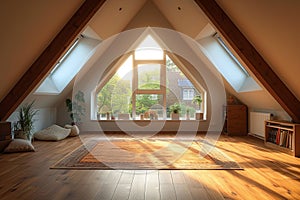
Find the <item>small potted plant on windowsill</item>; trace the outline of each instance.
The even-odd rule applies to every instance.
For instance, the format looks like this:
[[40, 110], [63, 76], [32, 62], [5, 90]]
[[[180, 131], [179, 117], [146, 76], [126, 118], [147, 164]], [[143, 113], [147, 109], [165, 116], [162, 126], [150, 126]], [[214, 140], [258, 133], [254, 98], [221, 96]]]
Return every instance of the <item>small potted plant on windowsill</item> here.
[[154, 110], [149, 109], [149, 110], [145, 112], [143, 117], [146, 119], [155, 120], [159, 119], [158, 118], [157, 112]]
[[186, 120], [190, 120], [190, 109], [191, 111], [190, 107], [187, 107], [186, 110]]
[[198, 108], [196, 111], [195, 116], [196, 120], [202, 120], [203, 118], [203, 112], [199, 111], [201, 110], [201, 104], [203, 100], [202, 99], [201, 95], [198, 95], [194, 96], [192, 103], [193, 102], [195, 104], [197, 104]]
[[170, 106], [171, 115], [171, 119], [174, 120], [179, 120], [180, 116], [181, 107], [180, 104], [176, 103], [174, 103], [174, 104]]

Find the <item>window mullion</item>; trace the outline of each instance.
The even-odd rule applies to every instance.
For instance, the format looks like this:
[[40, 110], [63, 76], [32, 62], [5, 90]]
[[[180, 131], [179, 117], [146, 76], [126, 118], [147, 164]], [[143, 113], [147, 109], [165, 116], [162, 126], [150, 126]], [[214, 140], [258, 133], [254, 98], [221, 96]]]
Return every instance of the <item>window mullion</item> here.
[[132, 118], [135, 119], [136, 119], [136, 96], [138, 88], [138, 73], [137, 64], [135, 59], [135, 55], [134, 52], [132, 57], [133, 59], [133, 69], [132, 86]]
[[135, 93], [138, 94], [163, 94], [164, 96], [165, 92], [164, 89], [156, 90], [140, 90], [139, 89], [135, 90]]
[[166, 119], [167, 118], [166, 105], [166, 53], [167, 52], [163, 51], [163, 64], [161, 66], [161, 84], [160, 88], [163, 92], [163, 119]]
[[148, 64], [158, 64], [165, 65], [165, 59], [163, 60], [135, 60], [135, 64], [137, 65]]

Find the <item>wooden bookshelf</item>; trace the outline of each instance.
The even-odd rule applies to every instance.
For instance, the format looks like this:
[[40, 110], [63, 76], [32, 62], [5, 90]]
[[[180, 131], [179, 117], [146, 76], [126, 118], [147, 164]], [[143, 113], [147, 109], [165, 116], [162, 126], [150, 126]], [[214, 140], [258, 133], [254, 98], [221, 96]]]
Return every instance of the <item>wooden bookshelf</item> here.
[[292, 122], [280, 121], [268, 120], [266, 121], [265, 122], [265, 145], [269, 147], [289, 154], [298, 157], [300, 157], [300, 124], [290, 123]]

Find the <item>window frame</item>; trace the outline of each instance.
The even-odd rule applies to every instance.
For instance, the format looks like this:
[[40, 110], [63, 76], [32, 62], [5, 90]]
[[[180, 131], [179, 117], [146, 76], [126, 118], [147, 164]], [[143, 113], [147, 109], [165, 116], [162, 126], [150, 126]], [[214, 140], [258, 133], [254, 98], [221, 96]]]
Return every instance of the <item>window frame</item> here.
[[[163, 119], [166, 119], [167, 116], [166, 111], [167, 111], [166, 104], [166, 53], [164, 49], [163, 51], [163, 59], [161, 60], [144, 60], [138, 59], [138, 61], [135, 57], [135, 53], [134, 51], [132, 52], [133, 60], [133, 74], [132, 79], [133, 77], [132, 84], [132, 118], [135, 119], [137, 118], [136, 109], [136, 95], [141, 94], [153, 94], [162, 95], [163, 97]], [[160, 89], [150, 90], [152, 89], [139, 89], [138, 86], [138, 76], [139, 78], [138, 69], [138, 65], [142, 65], [145, 64], [159, 64], [160, 66]]]
[[[193, 100], [193, 99], [195, 95], [195, 89], [193, 88], [182, 88], [182, 100], [190, 101]], [[185, 91], [187, 91], [187, 98], [185, 98], [185, 94], [184, 96]], [[191, 94], [193, 94], [192, 98], [191, 96], [190, 93]], [[194, 92], [189, 92], [192, 91]]]
[[250, 77], [250, 75], [243, 65], [242, 64], [229, 48], [226, 44], [224, 40], [223, 41], [222, 37], [217, 33], [213, 36], [217, 41], [223, 48], [228, 54], [230, 57], [237, 65], [244, 73], [247, 77]]
[[55, 73], [55, 72], [65, 60], [73, 51], [79, 43], [80, 41], [83, 37], [81, 34], [79, 37], [77, 37], [70, 47], [68, 49], [62, 56], [55, 65], [53, 69], [51, 70], [50, 75], [50, 76]]
[[[98, 94], [106, 83], [112, 78], [122, 64], [127, 58], [131, 56], [132, 60], [132, 79], [136, 79], [132, 83], [132, 95], [131, 93], [132, 112], [129, 114], [133, 116], [131, 120], [140, 120], [136, 113], [136, 95], [141, 94], [152, 94], [163, 95], [163, 119], [160, 118], [160, 120], [170, 120], [167, 117], [167, 66], [166, 68], [167, 57], [169, 57], [179, 69], [194, 86], [194, 94], [198, 91], [203, 98], [203, 102], [201, 105], [201, 109], [204, 113], [204, 119], [206, 119], [207, 105], [207, 93], [203, 86], [197, 80], [189, 70], [188, 68], [184, 67], [184, 65], [175, 54], [166, 50], [163, 48], [160, 49], [163, 51], [163, 60], [159, 60], [151, 59], [149, 60], [135, 59], [135, 50], [142, 50], [137, 48], [137, 49], [130, 51], [126, 53], [122, 56], [120, 56], [116, 62], [112, 63], [111, 67], [106, 70], [103, 77], [96, 87], [95, 92], [93, 96], [95, 95], [95, 108], [97, 107], [97, 98]], [[155, 90], [138, 89], [138, 78], [137, 64], [161, 64], [161, 76], [162, 80], [160, 82], [160, 86], [161, 84], [160, 90], [155, 89]], [[158, 43], [154, 35], [150, 34], [157, 43]], [[92, 110], [97, 112], [96, 109]], [[92, 116], [97, 116], [96, 114]]]

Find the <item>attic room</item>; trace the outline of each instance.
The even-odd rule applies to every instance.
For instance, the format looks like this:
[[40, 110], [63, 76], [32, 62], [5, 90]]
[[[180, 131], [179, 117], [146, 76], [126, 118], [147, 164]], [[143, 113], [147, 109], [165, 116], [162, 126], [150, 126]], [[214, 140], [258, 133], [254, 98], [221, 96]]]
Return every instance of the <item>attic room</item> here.
[[[299, 20], [300, 2], [292, 0], [80, 0], [65, 1], [51, 0], [15, 1], [5, 0], [0, 3], [1, 23], [3, 28], [1, 32], [0, 103], [0, 159], [1, 173], [0, 194], [3, 199], [300, 199], [300, 91], [298, 78], [299, 68]], [[29, 117], [28, 124], [24, 129], [24, 115]]]

